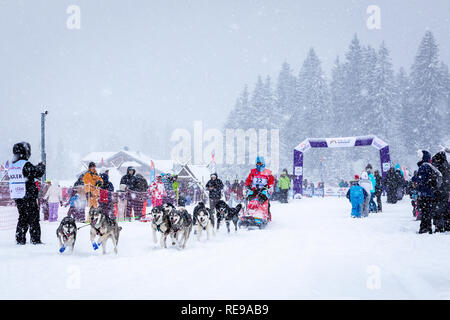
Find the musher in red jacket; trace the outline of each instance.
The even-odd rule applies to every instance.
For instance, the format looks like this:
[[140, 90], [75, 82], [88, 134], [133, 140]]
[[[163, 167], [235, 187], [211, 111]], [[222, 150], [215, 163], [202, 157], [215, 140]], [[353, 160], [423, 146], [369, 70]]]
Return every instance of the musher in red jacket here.
[[263, 203], [269, 198], [268, 188], [269, 189], [274, 185], [274, 178], [270, 170], [265, 168], [265, 164], [264, 157], [260, 156], [257, 156], [256, 161], [256, 168], [252, 169], [249, 175], [246, 180], [245, 185], [249, 191], [247, 197], [248, 200], [250, 200], [256, 196], [255, 194], [259, 189], [260, 191], [258, 195], [260, 202]]

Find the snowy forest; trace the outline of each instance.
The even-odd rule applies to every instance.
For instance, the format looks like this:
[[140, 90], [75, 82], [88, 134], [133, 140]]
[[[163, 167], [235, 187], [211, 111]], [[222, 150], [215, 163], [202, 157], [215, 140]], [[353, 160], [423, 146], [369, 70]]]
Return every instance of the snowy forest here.
[[[336, 57], [330, 78], [326, 77], [317, 52], [312, 48], [308, 51], [299, 71], [288, 62], [283, 63], [277, 78], [259, 76], [252, 90], [246, 83], [223, 127], [247, 129], [252, 128], [279, 129], [280, 149], [280, 171], [285, 168], [292, 173], [292, 162], [293, 148], [307, 138], [344, 137], [373, 134], [390, 144], [391, 160], [394, 164], [399, 163], [415, 170], [416, 152], [421, 147], [436, 153], [449, 140], [450, 76], [447, 64], [440, 60], [438, 42], [431, 31], [427, 31], [421, 41], [413, 63], [407, 70], [404, 66], [397, 69], [392, 63], [388, 46], [383, 41], [378, 48], [363, 44], [355, 34], [345, 53]], [[306, 178], [320, 179], [320, 158], [323, 162], [323, 180], [349, 179], [369, 162], [379, 167], [378, 153], [371, 146], [358, 149], [310, 150], [305, 157]], [[230, 176], [238, 175], [249, 166], [223, 166]]]

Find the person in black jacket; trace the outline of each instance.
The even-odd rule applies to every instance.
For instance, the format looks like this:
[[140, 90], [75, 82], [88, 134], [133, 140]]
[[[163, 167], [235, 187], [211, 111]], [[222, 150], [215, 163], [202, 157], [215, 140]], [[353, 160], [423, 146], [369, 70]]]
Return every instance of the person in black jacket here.
[[126, 217], [128, 221], [131, 221], [132, 203], [132, 196], [131, 189], [135, 183], [135, 176], [136, 170], [132, 167], [131, 166], [127, 168], [127, 173], [121, 178], [120, 185], [120, 190], [122, 191], [126, 191]]
[[[145, 200], [147, 199], [148, 184], [145, 178], [140, 174], [136, 174], [133, 180], [132, 178], [132, 183], [130, 187], [131, 199], [131, 206], [134, 212], [134, 218], [137, 220], [141, 219]], [[131, 217], [131, 211], [129, 215]]]
[[439, 170], [442, 175], [442, 184], [436, 192], [434, 200], [434, 216], [433, 220], [435, 227], [435, 232], [441, 232], [450, 231], [449, 217], [448, 210], [448, 205], [450, 189], [450, 167], [448, 162], [444, 150], [435, 154], [432, 158], [432, 164]]
[[391, 167], [388, 171], [385, 178], [384, 185], [386, 187], [387, 199], [387, 203], [391, 203], [393, 204], [397, 202], [397, 200], [398, 178], [395, 171], [394, 167]]
[[44, 175], [46, 168], [45, 163], [42, 162], [35, 166], [28, 161], [31, 155], [31, 147], [29, 143], [25, 142], [21, 142], [13, 145], [13, 153], [14, 155], [11, 168], [7, 169], [10, 179], [10, 192], [11, 196], [15, 201], [19, 215], [16, 231], [16, 240], [17, 244], [24, 245], [26, 242], [26, 232], [30, 229], [30, 240], [32, 244], [42, 244], [41, 239], [41, 231], [39, 221], [39, 214], [38, 197], [39, 191], [35, 180], [40, 178]]
[[100, 174], [101, 179], [102, 177], [103, 182], [102, 186], [100, 188], [100, 192], [99, 205], [103, 212], [107, 214], [109, 217], [113, 217], [113, 209], [112, 192], [114, 192], [114, 188], [113, 184], [109, 181], [109, 170], [106, 170], [104, 173]]
[[222, 195], [222, 189], [225, 187], [220, 179], [218, 179], [217, 173], [214, 173], [210, 175], [211, 179], [207, 182], [206, 187], [206, 188], [209, 192], [209, 199], [210, 209], [215, 211], [216, 203], [221, 199]]

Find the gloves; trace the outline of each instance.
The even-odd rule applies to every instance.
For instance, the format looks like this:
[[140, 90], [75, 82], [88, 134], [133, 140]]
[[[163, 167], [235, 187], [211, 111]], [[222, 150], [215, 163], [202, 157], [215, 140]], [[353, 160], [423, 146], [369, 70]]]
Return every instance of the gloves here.
[[65, 250], [67, 248], [63, 245], [59, 250], [60, 253], [63, 253]]

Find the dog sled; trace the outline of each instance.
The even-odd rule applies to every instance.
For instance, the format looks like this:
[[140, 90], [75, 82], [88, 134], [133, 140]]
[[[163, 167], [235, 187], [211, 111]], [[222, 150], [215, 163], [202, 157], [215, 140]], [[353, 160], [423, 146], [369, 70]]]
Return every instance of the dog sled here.
[[271, 216], [269, 210], [269, 198], [262, 200], [260, 196], [263, 189], [259, 189], [253, 197], [246, 202], [246, 206], [238, 224], [239, 228], [243, 227], [246, 228], [255, 228], [264, 229], [271, 220]]

